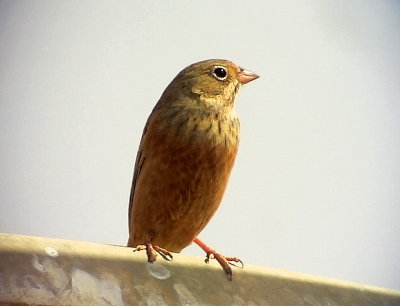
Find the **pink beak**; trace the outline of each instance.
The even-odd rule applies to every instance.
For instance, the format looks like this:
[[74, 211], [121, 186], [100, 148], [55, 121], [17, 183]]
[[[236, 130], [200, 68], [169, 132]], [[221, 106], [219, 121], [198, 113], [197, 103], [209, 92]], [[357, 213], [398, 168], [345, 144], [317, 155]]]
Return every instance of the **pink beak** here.
[[255, 74], [255, 73], [245, 69], [241, 68], [241, 70], [237, 77], [237, 78], [241, 84], [245, 84], [258, 78], [259, 78], [259, 75]]

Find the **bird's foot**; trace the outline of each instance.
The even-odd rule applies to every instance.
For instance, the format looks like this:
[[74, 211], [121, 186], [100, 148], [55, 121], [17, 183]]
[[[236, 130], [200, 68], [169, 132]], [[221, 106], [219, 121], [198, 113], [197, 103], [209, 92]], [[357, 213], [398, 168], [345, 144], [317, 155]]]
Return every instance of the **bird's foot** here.
[[[206, 257], [205, 262], [208, 263], [210, 259], [216, 259], [221, 266], [225, 272], [229, 280], [232, 280], [232, 270], [230, 266], [228, 265], [232, 265], [239, 268], [243, 269], [244, 265], [242, 261], [239, 259], [235, 257], [227, 257], [222, 255], [209, 247], [196, 237], [193, 241], [201, 248], [206, 252]], [[236, 264], [240, 264], [240, 266], [238, 265]]]
[[134, 251], [138, 251], [145, 250], [148, 258], [148, 262], [152, 262], [156, 261], [157, 255], [158, 254], [160, 254], [164, 259], [168, 261], [172, 261], [173, 260], [173, 256], [169, 251], [165, 249], [155, 245], [150, 242], [146, 242], [143, 244], [137, 245]]

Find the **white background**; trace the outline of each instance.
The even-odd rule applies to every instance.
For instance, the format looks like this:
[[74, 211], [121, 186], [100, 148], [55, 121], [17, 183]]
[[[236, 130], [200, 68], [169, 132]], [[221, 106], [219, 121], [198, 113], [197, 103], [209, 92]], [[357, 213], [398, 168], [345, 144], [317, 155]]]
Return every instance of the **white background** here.
[[[242, 126], [240, 151], [221, 207], [200, 238], [224, 254], [240, 257], [245, 263], [296, 271], [400, 289], [400, 5], [398, 1], [228, 1], [168, 1], [0, 1], [0, 232], [34, 235], [125, 245], [128, 236], [127, 209], [135, 156], [144, 124], [151, 110], [166, 86], [181, 69], [194, 62], [210, 58], [225, 58], [259, 74], [261, 78], [243, 87], [236, 104]], [[183, 252], [204, 256], [199, 248], [192, 246]]]

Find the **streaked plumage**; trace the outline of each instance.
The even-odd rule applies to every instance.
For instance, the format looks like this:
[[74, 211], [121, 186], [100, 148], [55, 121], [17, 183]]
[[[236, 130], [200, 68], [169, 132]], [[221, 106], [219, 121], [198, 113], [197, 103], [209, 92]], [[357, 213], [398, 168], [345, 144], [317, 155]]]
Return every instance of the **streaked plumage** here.
[[258, 77], [253, 73], [244, 70], [227, 60], [208, 60], [193, 64], [179, 73], [165, 90], [149, 117], [144, 129], [136, 160], [130, 199], [129, 214], [129, 227], [130, 233], [128, 246], [134, 247], [148, 243], [173, 252], [179, 252], [193, 241], [210, 220], [221, 202], [237, 152], [239, 140], [239, 119], [233, 107], [236, 95], [242, 85]]

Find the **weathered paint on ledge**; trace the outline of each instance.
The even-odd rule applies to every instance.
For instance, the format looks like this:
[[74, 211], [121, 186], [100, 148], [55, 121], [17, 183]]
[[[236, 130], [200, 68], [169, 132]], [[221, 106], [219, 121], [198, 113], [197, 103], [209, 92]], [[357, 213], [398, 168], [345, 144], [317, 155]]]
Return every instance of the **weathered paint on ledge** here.
[[82, 242], [7, 234], [0, 234], [0, 300], [1, 304], [90, 305], [226, 305], [389, 305], [400, 305], [400, 292], [381, 288], [289, 272], [285, 272], [247, 265], [244, 270], [235, 269], [233, 282], [228, 281], [218, 264], [213, 262], [206, 265], [203, 258], [175, 254], [173, 262], [167, 262], [159, 258], [158, 262], [151, 264], [146, 262], [145, 252], [135, 252], [130, 248]]

